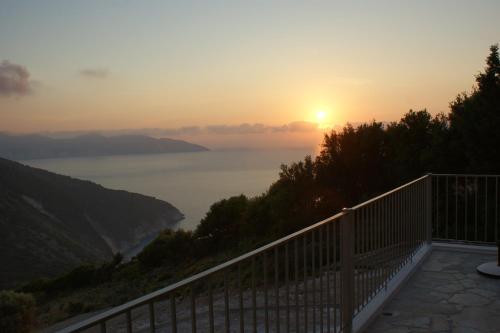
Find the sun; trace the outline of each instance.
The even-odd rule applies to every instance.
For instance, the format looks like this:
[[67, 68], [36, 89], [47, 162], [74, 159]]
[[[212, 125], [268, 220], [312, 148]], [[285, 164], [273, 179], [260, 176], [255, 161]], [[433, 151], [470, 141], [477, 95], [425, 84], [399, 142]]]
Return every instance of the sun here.
[[315, 124], [316, 122], [318, 128], [321, 129], [327, 129], [331, 127], [332, 116], [331, 111], [329, 108], [322, 107], [317, 109], [313, 112], [313, 114], [315, 118]]
[[319, 123], [321, 124], [325, 121], [327, 114], [325, 110], [318, 110], [316, 113], [316, 118], [318, 122]]

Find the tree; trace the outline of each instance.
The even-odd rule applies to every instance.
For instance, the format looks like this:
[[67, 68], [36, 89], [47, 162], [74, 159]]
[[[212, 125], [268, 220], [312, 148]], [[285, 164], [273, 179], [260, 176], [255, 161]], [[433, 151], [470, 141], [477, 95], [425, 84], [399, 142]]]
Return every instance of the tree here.
[[241, 195], [225, 199], [215, 203], [211, 206], [209, 211], [206, 216], [202, 219], [195, 232], [194, 237], [199, 240], [203, 240], [207, 251], [220, 251], [232, 247], [238, 243], [241, 237], [242, 218], [249, 202], [245, 195]]
[[426, 109], [419, 111], [415, 111], [411, 110], [403, 116], [399, 122], [394, 122], [388, 125], [386, 131], [386, 135], [387, 157], [392, 181], [388, 181], [392, 187], [408, 180], [417, 178], [427, 172], [436, 172], [445, 169], [447, 153], [448, 135], [448, 123], [446, 117], [439, 113], [434, 119]]
[[310, 156], [306, 156], [303, 161], [296, 162], [289, 165], [282, 165], [278, 181], [271, 185], [267, 195], [269, 204], [272, 208], [272, 218], [274, 219], [269, 229], [274, 236], [282, 236], [297, 230], [309, 224], [311, 219], [316, 219], [317, 215], [315, 210], [319, 196], [314, 167], [315, 162]]
[[325, 196], [322, 203], [337, 210], [352, 205], [368, 196], [385, 188], [388, 177], [386, 163], [386, 134], [382, 123], [373, 121], [372, 123], [359, 125], [356, 129], [348, 124], [341, 133], [333, 131], [325, 136], [322, 150], [316, 161], [317, 182], [323, 189]]
[[486, 60], [486, 67], [483, 73], [476, 76], [476, 86], [470, 94], [464, 93], [458, 95], [454, 101], [450, 104], [451, 112], [449, 116], [452, 137], [457, 144], [455, 148], [455, 154], [461, 158], [463, 171], [482, 173], [497, 172], [500, 168], [500, 73], [500, 61], [498, 49], [498, 45], [492, 45], [490, 49], [490, 53]]
[[167, 230], [162, 231], [156, 239], [145, 247], [139, 254], [137, 257], [140, 263], [146, 267], [154, 267], [163, 264], [173, 266], [188, 260], [192, 260], [195, 252], [194, 241], [191, 232], [180, 229], [175, 231]]

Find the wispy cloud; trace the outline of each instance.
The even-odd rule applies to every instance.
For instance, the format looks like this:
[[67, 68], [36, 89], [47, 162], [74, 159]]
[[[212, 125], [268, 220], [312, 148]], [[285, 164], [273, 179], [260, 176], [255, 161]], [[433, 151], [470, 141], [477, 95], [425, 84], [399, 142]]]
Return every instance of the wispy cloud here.
[[22, 96], [30, 94], [33, 90], [32, 83], [30, 80], [30, 74], [27, 69], [23, 66], [16, 64], [12, 63], [7, 60], [5, 60], [0, 63], [0, 96]]
[[101, 79], [105, 78], [109, 76], [109, 72], [107, 69], [101, 68], [85, 68], [81, 70], [80, 69], [79, 74], [82, 76], [88, 78], [92, 78]]
[[[206, 146], [212, 149], [264, 149], [287, 148], [316, 148], [322, 139], [324, 134], [327, 129], [321, 128], [315, 122], [301, 121], [296, 121], [287, 124], [279, 125], [271, 125], [260, 123], [245, 123], [234, 125], [225, 124], [200, 126], [190, 126], [166, 128], [141, 128], [100, 130], [49, 132], [38, 133], [55, 138], [67, 138], [92, 133], [98, 133], [106, 136], [129, 135], [144, 135], [159, 138], [170, 138], [184, 140]], [[327, 130], [338, 129], [336, 126]]]
[[[321, 130], [316, 123], [304, 121], [296, 121], [288, 124], [280, 125], [268, 125], [260, 123], [244, 123], [236, 125], [228, 125], [222, 124], [218, 125], [196, 126], [189, 126], [173, 128], [152, 128], [130, 129], [106, 130], [100, 132], [105, 135], [125, 135], [132, 134], [145, 135], [157, 137], [180, 136], [215, 135], [249, 135], [256, 134], [302, 132], [300, 133], [316, 132]], [[73, 132], [79, 134], [86, 133], [84, 130], [79, 132]], [[66, 135], [71, 134], [69, 131]], [[63, 132], [59, 132], [61, 135]]]
[[215, 135], [242, 135], [276, 133], [303, 133], [322, 132], [316, 123], [304, 121], [296, 121], [288, 124], [280, 125], [268, 125], [260, 123], [244, 123], [237, 125], [219, 125], [197, 126], [189, 126], [173, 128], [149, 128], [129, 129], [81, 131], [57, 132], [45, 132], [48, 136], [61, 137], [79, 135], [94, 132], [98, 132], [105, 135], [145, 135], [157, 137], [180, 136]]
[[302, 121], [298, 121], [287, 124], [278, 126], [272, 126], [259, 123], [249, 124], [250, 123], [245, 123], [238, 125], [216, 125], [208, 126], [201, 128], [201, 132], [216, 134], [242, 134], [240, 135], [249, 134], [276, 133], [285, 132], [313, 132], [318, 130], [318, 125], [314, 123], [310, 122]]

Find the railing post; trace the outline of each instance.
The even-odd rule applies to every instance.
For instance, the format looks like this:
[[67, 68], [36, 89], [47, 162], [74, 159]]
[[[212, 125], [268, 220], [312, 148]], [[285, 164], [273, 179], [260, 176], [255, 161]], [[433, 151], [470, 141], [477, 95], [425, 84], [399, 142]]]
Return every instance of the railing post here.
[[352, 333], [352, 324], [354, 312], [354, 210], [348, 208], [344, 208], [343, 211], [345, 215], [341, 217], [341, 313], [343, 332], [348, 333]]
[[432, 179], [433, 177], [431, 173], [427, 173], [426, 184], [426, 243], [431, 245], [432, 241]]

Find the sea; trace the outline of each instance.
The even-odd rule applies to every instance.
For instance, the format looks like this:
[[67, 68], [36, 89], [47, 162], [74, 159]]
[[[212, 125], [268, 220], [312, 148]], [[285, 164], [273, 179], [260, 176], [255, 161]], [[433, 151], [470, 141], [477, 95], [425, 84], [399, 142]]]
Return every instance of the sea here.
[[314, 155], [314, 149], [252, 150], [214, 150], [201, 152], [115, 156], [75, 158], [60, 158], [23, 161], [24, 164], [61, 174], [98, 183], [107, 188], [125, 190], [155, 197], [171, 203], [181, 211], [185, 217], [176, 227], [192, 231], [206, 214], [213, 203], [225, 198], [241, 194], [251, 197], [264, 193], [279, 177], [280, 165], [300, 161], [307, 155]]

